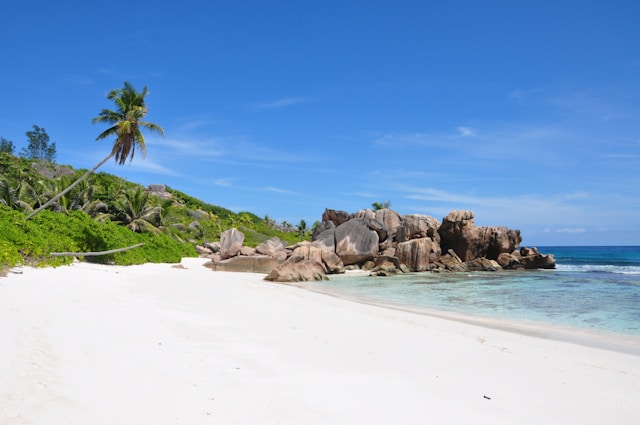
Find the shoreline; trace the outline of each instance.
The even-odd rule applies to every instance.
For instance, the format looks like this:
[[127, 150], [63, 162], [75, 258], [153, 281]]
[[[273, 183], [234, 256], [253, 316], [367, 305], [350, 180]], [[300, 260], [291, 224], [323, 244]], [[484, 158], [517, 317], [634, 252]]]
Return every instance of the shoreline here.
[[81, 262], [52, 269], [23, 268], [23, 273], [0, 278], [0, 338], [6, 342], [0, 353], [0, 422], [15, 424], [92, 424], [133, 423], [175, 424], [242, 423], [315, 424], [390, 423], [421, 424], [432, 419], [454, 424], [635, 423], [640, 412], [640, 356], [515, 332], [506, 329], [357, 302], [290, 285], [262, 281], [264, 275], [213, 271], [203, 266], [205, 259], [186, 259], [180, 265], [104, 266]]
[[640, 336], [616, 332], [557, 325], [548, 324], [540, 322], [475, 315], [424, 307], [413, 307], [399, 304], [387, 303], [336, 291], [325, 291], [318, 287], [305, 286], [304, 281], [293, 285], [304, 290], [352, 302], [415, 314], [463, 323], [473, 326], [479, 326], [532, 337], [566, 342], [594, 348], [609, 350], [632, 355], [640, 356]]

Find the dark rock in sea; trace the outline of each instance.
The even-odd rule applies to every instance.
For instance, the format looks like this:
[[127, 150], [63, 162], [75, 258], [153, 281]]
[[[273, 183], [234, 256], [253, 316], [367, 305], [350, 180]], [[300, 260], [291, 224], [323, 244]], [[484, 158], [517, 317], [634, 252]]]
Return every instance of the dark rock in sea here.
[[501, 226], [476, 227], [474, 223], [474, 214], [470, 211], [452, 211], [448, 216], [444, 218], [438, 231], [441, 237], [441, 246], [443, 251], [453, 249], [463, 261], [469, 261], [478, 258], [485, 258], [496, 261], [501, 253], [509, 253], [515, 250], [521, 241], [520, 231]]
[[437, 263], [438, 267], [437, 271], [441, 271], [462, 272], [467, 271], [465, 264], [462, 261], [451, 248], [446, 254], [442, 255]]
[[392, 256], [378, 256], [375, 261], [370, 273], [371, 276], [388, 276], [400, 273], [410, 272], [411, 270], [396, 257]]
[[524, 266], [525, 269], [554, 269], [556, 265], [555, 258], [553, 254], [542, 254], [538, 252], [537, 248], [530, 248], [524, 247], [520, 249], [520, 261]]
[[486, 258], [476, 258], [472, 260], [465, 262], [465, 266], [468, 271], [497, 271], [502, 270], [502, 268], [498, 263], [498, 262], [494, 260], [490, 260]]
[[521, 262], [519, 253], [516, 255], [509, 253], [501, 253], [498, 257], [497, 261], [503, 269], [508, 270], [515, 270], [524, 269], [524, 265]]

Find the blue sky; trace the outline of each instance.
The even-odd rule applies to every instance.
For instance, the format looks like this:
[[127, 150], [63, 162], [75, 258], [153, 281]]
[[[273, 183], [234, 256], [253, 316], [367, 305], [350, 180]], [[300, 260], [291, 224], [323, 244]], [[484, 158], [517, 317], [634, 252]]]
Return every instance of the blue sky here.
[[110, 152], [111, 141], [94, 141], [103, 128], [90, 122], [101, 110], [112, 106], [104, 94], [127, 81], [150, 90], [148, 120], [163, 126], [167, 137], [147, 136], [147, 155], [121, 167], [112, 162], [100, 169], [142, 184], [163, 183], [216, 205], [292, 223], [317, 221], [326, 207], [353, 212], [387, 200], [397, 212], [428, 214], [440, 219], [453, 209], [474, 210], [477, 225], [503, 225], [522, 230], [523, 245], [640, 244], [640, 4], [636, 1], [270, 1], [102, 1], [24, 1], [1, 5], [0, 136], [12, 140], [18, 149], [26, 145], [26, 133], [34, 124], [44, 127], [57, 146], [58, 162], [89, 169]]

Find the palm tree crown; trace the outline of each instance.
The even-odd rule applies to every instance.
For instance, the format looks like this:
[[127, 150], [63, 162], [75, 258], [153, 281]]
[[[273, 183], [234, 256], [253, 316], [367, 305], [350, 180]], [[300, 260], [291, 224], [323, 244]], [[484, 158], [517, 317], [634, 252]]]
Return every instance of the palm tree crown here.
[[148, 111], [144, 101], [149, 92], [146, 85], [141, 92], [137, 92], [131, 83], [125, 81], [122, 89], [111, 90], [107, 95], [107, 99], [115, 101], [116, 111], [103, 109], [97, 117], [93, 119], [93, 123], [107, 123], [113, 125], [100, 134], [96, 140], [100, 140], [112, 135], [116, 135], [116, 140], [109, 155], [64, 190], [50, 199], [28, 215], [27, 220], [51, 205], [81, 182], [85, 180], [88, 176], [114, 156], [117, 163], [122, 166], [128, 158], [133, 159], [136, 144], [144, 156], [146, 152], [145, 141], [140, 129], [147, 129], [164, 135], [164, 130], [159, 126], [153, 123], [142, 121]]
[[139, 92], [128, 82], [124, 82], [123, 88], [111, 90], [107, 95], [108, 99], [114, 101], [117, 110], [103, 109], [97, 117], [93, 119], [93, 123], [107, 123], [112, 125], [98, 136], [96, 140], [104, 139], [115, 134], [116, 138], [111, 152], [118, 164], [123, 165], [129, 157], [130, 161], [134, 157], [136, 144], [144, 157], [146, 150], [145, 141], [141, 129], [153, 131], [164, 135], [164, 130], [156, 124], [142, 121], [148, 111], [145, 104], [145, 98], [149, 93], [146, 86]]

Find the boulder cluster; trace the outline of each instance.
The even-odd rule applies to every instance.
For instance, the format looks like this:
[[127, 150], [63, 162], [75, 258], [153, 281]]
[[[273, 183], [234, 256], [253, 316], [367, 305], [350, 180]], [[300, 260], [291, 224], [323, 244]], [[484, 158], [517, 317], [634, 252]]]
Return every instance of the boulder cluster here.
[[556, 268], [553, 254], [540, 254], [536, 248], [519, 247], [521, 240], [520, 231], [498, 226], [475, 226], [473, 211], [453, 211], [440, 221], [430, 216], [416, 214], [402, 215], [390, 209], [373, 210], [365, 209], [352, 214], [343, 211], [326, 209], [322, 216], [322, 221], [316, 228], [311, 241], [301, 242], [292, 246], [286, 246], [277, 238], [273, 238], [253, 248], [243, 246], [244, 235], [235, 228], [222, 233], [220, 242], [205, 245], [199, 248], [200, 253], [212, 258], [212, 266], [217, 270], [267, 273], [266, 280], [285, 282], [327, 279], [326, 274], [341, 273], [348, 269], [363, 269], [375, 276], [385, 276], [398, 273], [431, 271], [436, 272], [490, 271]]

